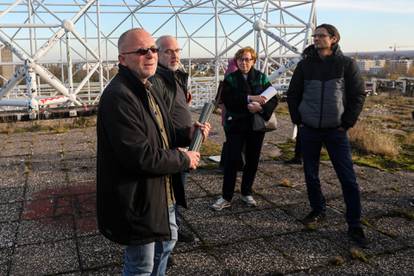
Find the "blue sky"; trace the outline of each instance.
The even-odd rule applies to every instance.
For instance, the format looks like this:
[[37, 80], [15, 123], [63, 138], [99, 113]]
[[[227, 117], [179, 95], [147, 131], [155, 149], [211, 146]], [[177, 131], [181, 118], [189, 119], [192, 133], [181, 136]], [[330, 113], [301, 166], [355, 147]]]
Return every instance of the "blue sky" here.
[[414, 50], [414, 0], [317, 0], [317, 16], [318, 24], [325, 23], [330, 23], [334, 25], [339, 29], [341, 36], [341, 40], [340, 44], [343, 50], [348, 52], [359, 51], [379, 51], [390, 50], [389, 46], [397, 45], [410, 47], [397, 48], [397, 50]]

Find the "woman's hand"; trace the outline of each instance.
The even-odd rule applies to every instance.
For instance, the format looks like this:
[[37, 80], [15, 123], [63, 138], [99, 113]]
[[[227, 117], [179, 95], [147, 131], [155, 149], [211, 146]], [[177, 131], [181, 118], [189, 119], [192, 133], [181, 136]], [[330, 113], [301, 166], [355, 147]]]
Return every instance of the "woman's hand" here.
[[254, 113], [261, 112], [263, 109], [259, 103], [257, 102], [252, 102], [247, 105], [247, 107], [249, 111], [249, 112]]
[[260, 104], [261, 105], [265, 104], [266, 102], [266, 97], [259, 95], [249, 95], [248, 98], [249, 101], [252, 102], [256, 102]]

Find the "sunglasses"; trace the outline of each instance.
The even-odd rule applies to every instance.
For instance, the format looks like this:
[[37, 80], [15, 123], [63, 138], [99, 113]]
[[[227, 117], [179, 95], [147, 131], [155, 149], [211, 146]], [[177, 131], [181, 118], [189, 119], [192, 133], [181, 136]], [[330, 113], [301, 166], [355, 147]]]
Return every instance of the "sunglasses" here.
[[140, 48], [133, 51], [121, 53], [122, 54], [124, 55], [129, 54], [136, 54], [141, 56], [146, 55], [150, 52], [154, 54], [159, 52], [159, 49], [155, 47], [151, 47], [149, 48]]

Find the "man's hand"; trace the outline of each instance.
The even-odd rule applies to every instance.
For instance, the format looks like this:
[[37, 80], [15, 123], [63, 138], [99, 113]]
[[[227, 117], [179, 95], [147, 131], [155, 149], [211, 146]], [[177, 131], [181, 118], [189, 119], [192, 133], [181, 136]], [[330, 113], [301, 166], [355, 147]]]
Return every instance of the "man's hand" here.
[[247, 105], [247, 107], [249, 111], [249, 112], [254, 113], [261, 112], [263, 109], [259, 103], [257, 102], [252, 102]]
[[196, 121], [192, 127], [190, 133], [190, 138], [192, 139], [194, 138], [194, 134], [196, 129], [199, 128], [201, 132], [203, 137], [203, 141], [207, 139], [208, 136], [211, 129], [211, 127], [210, 123], [206, 122], [205, 124], [202, 124], [197, 121]]
[[248, 98], [250, 102], [256, 102], [260, 104], [261, 105], [265, 104], [266, 102], [266, 97], [259, 95], [249, 95]]
[[190, 159], [190, 163], [189, 168], [192, 169], [196, 169], [199, 164], [200, 158], [200, 154], [199, 152], [191, 151], [183, 151], [187, 156]]

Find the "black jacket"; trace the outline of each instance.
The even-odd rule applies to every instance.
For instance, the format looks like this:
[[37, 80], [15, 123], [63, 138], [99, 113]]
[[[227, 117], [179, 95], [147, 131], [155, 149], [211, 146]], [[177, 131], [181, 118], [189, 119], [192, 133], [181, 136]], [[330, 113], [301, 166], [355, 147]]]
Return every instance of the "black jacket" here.
[[[221, 96], [226, 109], [224, 125], [225, 130], [229, 132], [238, 132], [251, 131], [253, 122], [253, 114], [249, 112], [247, 107], [248, 103], [248, 95], [259, 95], [271, 85], [265, 74], [253, 68], [247, 73], [247, 81], [243, 76], [240, 70], [238, 70], [228, 75], [223, 82], [223, 88]], [[266, 121], [269, 120], [277, 105], [278, 101], [276, 96], [275, 96], [262, 106], [263, 110], [260, 114]]]
[[[153, 85], [154, 89], [165, 103], [171, 116], [173, 124], [175, 128], [192, 127], [192, 119], [189, 107], [186, 101], [188, 92], [187, 86], [188, 80], [188, 75], [185, 71], [178, 70], [174, 72], [158, 63], [156, 74], [149, 79]], [[173, 184], [180, 186], [184, 185], [183, 180], [182, 173], [172, 175]], [[178, 91], [185, 94], [183, 95], [177, 95]], [[181, 89], [176, 89], [178, 84]], [[186, 203], [181, 205], [187, 207]]]
[[[126, 245], [141, 244], [170, 239], [171, 233], [169, 226], [169, 221], [165, 180], [165, 176], [189, 169], [189, 160], [186, 155], [177, 150], [168, 150], [163, 149], [160, 131], [149, 105], [145, 87], [131, 71], [120, 64], [119, 72], [105, 89], [100, 99], [97, 123], [97, 215], [99, 231], [110, 240]], [[166, 107], [156, 94], [152, 93], [160, 108], [171, 147], [188, 144], [188, 130], [174, 131]], [[183, 187], [174, 187], [174, 193], [177, 203], [185, 204], [184, 191]]]
[[333, 55], [329, 56], [322, 60], [319, 56], [317, 51], [312, 44], [304, 50], [303, 56], [303, 60], [298, 63], [291, 80], [287, 94], [287, 99], [292, 122], [298, 125], [303, 124], [313, 128], [332, 128], [343, 127], [347, 129], [353, 126], [356, 122], [360, 113], [362, 110], [366, 95], [362, 78], [355, 62], [350, 58], [343, 55], [338, 45], [334, 46], [333, 51]]
[[189, 74], [183, 71], [179, 70], [174, 72], [165, 67], [158, 62], [156, 74], [149, 79], [158, 89], [157, 91], [164, 100], [167, 106], [169, 111], [171, 111], [173, 107], [177, 91], [176, 85], [176, 81], [183, 91], [187, 100], [188, 96], [188, 80]]

